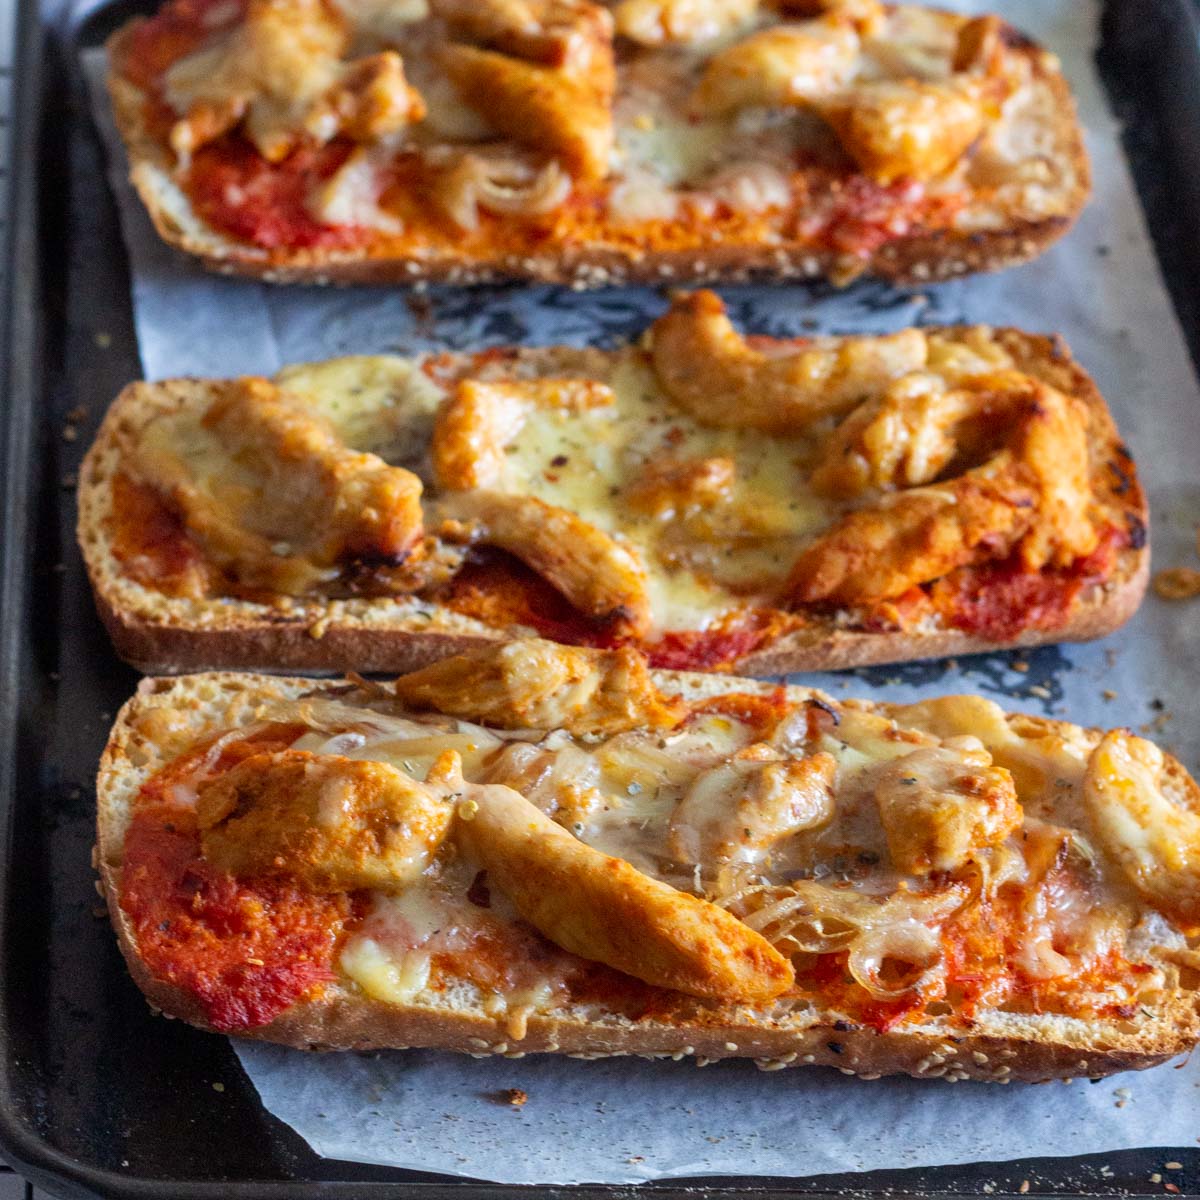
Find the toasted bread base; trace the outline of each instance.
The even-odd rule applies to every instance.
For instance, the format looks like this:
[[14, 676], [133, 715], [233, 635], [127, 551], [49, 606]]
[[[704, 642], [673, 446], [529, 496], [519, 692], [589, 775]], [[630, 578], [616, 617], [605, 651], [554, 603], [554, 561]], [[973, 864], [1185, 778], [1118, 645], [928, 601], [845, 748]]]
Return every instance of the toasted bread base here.
[[[767, 245], [706, 244], [682, 251], [646, 250], [559, 244], [542, 253], [501, 254], [481, 260], [442, 246], [397, 254], [382, 247], [357, 250], [303, 249], [262, 249], [226, 236], [205, 224], [174, 180], [170, 155], [144, 125], [142, 92], [111, 73], [108, 82], [117, 126], [128, 151], [131, 181], [162, 240], [199, 260], [211, 271], [284, 284], [409, 284], [420, 282], [466, 285], [518, 280], [568, 285], [578, 289], [641, 283], [734, 283], [824, 278], [842, 284], [865, 274], [900, 284], [919, 284], [1003, 269], [1035, 258], [1072, 227], [1090, 194], [1090, 168], [1071, 90], [1059, 71], [1050, 68], [1035, 45], [1025, 39], [1024, 50], [1033, 58], [1035, 74], [1052, 90], [1057, 121], [1047, 138], [1069, 160], [1076, 187], [1063, 199], [1063, 214], [1039, 219], [1014, 214], [1005, 227], [976, 230], [914, 231], [860, 256], [784, 237]], [[132, 22], [118, 30], [107, 43], [113, 59], [134, 28]]]
[[[483, 642], [535, 633], [523, 627], [498, 629], [444, 608], [405, 597], [349, 600], [303, 599], [286, 610], [230, 599], [187, 600], [163, 596], [130, 580], [114, 556], [107, 530], [108, 480], [119, 466], [124, 427], [153, 405], [165, 409], [195, 401], [193, 392], [204, 385], [185, 380], [134, 386], [115, 401], [80, 469], [78, 534], [99, 612], [120, 656], [143, 672], [162, 674], [230, 667], [271, 671], [340, 672], [402, 672]], [[1081, 594], [1063, 626], [1023, 631], [1010, 640], [990, 639], [938, 624], [880, 632], [848, 628], [833, 615], [809, 614], [806, 626], [776, 637], [726, 667], [745, 675], [773, 675], [805, 670], [827, 670], [1099, 638], [1121, 626], [1135, 612], [1149, 580], [1149, 546], [1122, 549], [1110, 578]], [[1117, 429], [1097, 388], [1059, 339], [1002, 330], [1001, 336], [1021, 368], [1086, 401], [1090, 414], [1089, 442], [1097, 493], [1115, 497], [1143, 534], [1149, 517], [1140, 485], [1123, 457], [1121, 483], [1108, 465], [1122, 450]], [[548, 348], [521, 350], [519, 363], [532, 370], [570, 370], [576, 356], [583, 364], [601, 352]]]
[[[423, 993], [412, 1004], [396, 1005], [372, 1000], [350, 985], [331, 984], [317, 998], [295, 1004], [265, 1027], [248, 1032], [247, 1037], [305, 1049], [438, 1048], [482, 1056], [547, 1052], [589, 1057], [632, 1055], [710, 1060], [732, 1057], [753, 1058], [766, 1071], [796, 1065], [826, 1065], [867, 1079], [898, 1072], [926, 1078], [1039, 1081], [1080, 1076], [1098, 1078], [1119, 1071], [1149, 1067], [1189, 1050], [1200, 1036], [1200, 1015], [1195, 994], [1179, 990], [1155, 1013], [1120, 1022], [986, 1011], [967, 1023], [948, 1016], [884, 1032], [850, 1024], [827, 1011], [756, 1012], [743, 1006], [724, 1006], [699, 1021], [632, 1020], [605, 1010], [601, 1004], [571, 1005], [555, 1013], [530, 1016], [524, 1037], [515, 1039], [503, 1018], [486, 1015], [473, 988]], [[151, 975], [140, 958], [130, 924], [119, 904], [123, 842], [132, 803], [142, 783], [191, 740], [209, 731], [248, 722], [255, 706], [270, 698], [292, 698], [314, 690], [314, 681], [221, 673], [174, 679], [146, 679], [118, 716], [101, 762], [97, 786], [98, 864], [110, 915], [132, 976], [155, 1009], [209, 1029], [193, 998]], [[659, 687], [698, 699], [728, 690], [765, 690], [765, 685], [686, 673], [655, 672]], [[152, 714], [164, 709], [187, 713], [186, 728], [176, 718], [170, 723], [171, 741], [165, 748], [153, 735], [163, 726]], [[1050, 732], [1063, 722], [1020, 716], [1023, 727]], [[1168, 759], [1168, 776], [1185, 777], [1179, 762]], [[790, 688], [795, 699], [817, 694], [808, 689]]]
[[[322, 631], [320, 621], [305, 617], [288, 622], [247, 622], [235, 627], [208, 630], [148, 622], [115, 608], [103, 590], [96, 588], [96, 607], [119, 656], [143, 674], [180, 674], [246, 664], [268, 672], [302, 671], [326, 675], [351, 669], [365, 673], [400, 673], [502, 638], [500, 633], [449, 633], [331, 624]], [[1131, 574], [1084, 597], [1068, 624], [1050, 631], [1032, 630], [1006, 642], [985, 640], [955, 629], [915, 632], [796, 631], [738, 659], [723, 670], [760, 678], [804, 671], [823, 671], [1033, 647], [1049, 643], [1090, 641], [1110, 634], [1133, 616], [1145, 592], [1149, 571], [1149, 556], [1141, 552]]]

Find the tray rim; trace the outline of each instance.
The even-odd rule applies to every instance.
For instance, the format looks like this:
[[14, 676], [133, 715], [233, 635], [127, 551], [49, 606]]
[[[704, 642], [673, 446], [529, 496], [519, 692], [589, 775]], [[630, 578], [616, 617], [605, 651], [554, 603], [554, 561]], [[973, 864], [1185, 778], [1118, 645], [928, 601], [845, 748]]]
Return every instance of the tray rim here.
[[[49, 15], [44, 0], [17, 4], [11, 146], [7, 193], [9, 219], [3, 251], [9, 266], [0, 314], [0, 623], [0, 863], [10, 862], [14, 836], [18, 695], [28, 648], [22, 642], [28, 581], [24, 547], [32, 522], [33, 474], [29, 466], [35, 443], [38, 409], [28, 398], [39, 394], [43, 310], [40, 301], [39, 244], [38, 231], [39, 167], [43, 136], [43, 79]], [[552, 1200], [633, 1200], [637, 1197], [739, 1197], [845, 1200], [846, 1190], [797, 1187], [789, 1177], [748, 1177], [740, 1182], [668, 1179], [639, 1184], [510, 1185], [450, 1176], [435, 1179], [168, 1179], [131, 1175], [90, 1164], [50, 1144], [17, 1111], [7, 1050], [0, 1052], [0, 1155], [33, 1184], [55, 1195], [157, 1200], [165, 1194], [193, 1200], [251, 1196], [309, 1198], [395, 1195], [410, 1200], [455, 1200], [459, 1197], [498, 1200], [537, 1196]], [[1157, 0], [1183, 23], [1200, 79], [1200, 9], [1195, 0]], [[117, 0], [89, 0], [75, 8], [65, 23], [71, 51], [77, 50], [76, 35]], [[0, 948], [5, 944], [11, 922], [8, 873], [0, 868]], [[925, 1194], [941, 1200], [977, 1200], [978, 1192], [956, 1188], [923, 1193], [895, 1190], [894, 1196]], [[1064, 1194], [1035, 1187], [1024, 1193], [998, 1188], [988, 1194], [998, 1200], [1017, 1200]], [[1187, 104], [1187, 96], [1156, 97], [1160, 108], [1178, 114]], [[9, 1011], [0, 1001], [0, 1049], [10, 1044]], [[14, 986], [6, 956], [0, 953], [0, 996]], [[1133, 5], [1133, 0], [1101, 0], [1106, 23], [1116, 9]], [[853, 1191], [863, 1197], [876, 1195], [868, 1171]], [[1189, 109], [1190, 124], [1200, 133], [1199, 97]], [[1176, 130], [1169, 141], [1177, 154], [1187, 135]], [[1200, 244], [1191, 255], [1200, 258]]]

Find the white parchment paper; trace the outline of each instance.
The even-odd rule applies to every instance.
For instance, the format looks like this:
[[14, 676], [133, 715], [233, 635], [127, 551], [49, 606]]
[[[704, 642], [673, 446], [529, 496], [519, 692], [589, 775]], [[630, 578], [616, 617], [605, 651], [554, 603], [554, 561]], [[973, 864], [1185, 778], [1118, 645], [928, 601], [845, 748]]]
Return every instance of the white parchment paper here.
[[[1103, 1082], [1038, 1087], [851, 1079], [827, 1070], [760, 1073], [749, 1063], [727, 1062], [700, 1071], [690, 1064], [546, 1059], [479, 1060], [429, 1052], [313, 1056], [273, 1047], [238, 1044], [238, 1056], [266, 1106], [325, 1156], [518, 1183], [625, 1182], [700, 1174], [810, 1174], [1192, 1144], [1200, 1134], [1200, 1059]], [[1101, 386], [1136, 457], [1151, 500], [1156, 565], [1199, 564], [1191, 547], [1200, 514], [1200, 391], [1150, 246], [1130, 176], [1092, 63], [1100, 13], [1096, 0], [995, 0], [991, 5], [1060, 54], [1078, 97], [1095, 171], [1095, 198], [1075, 230], [1041, 260], [1013, 271], [903, 294], [871, 283], [842, 294], [794, 287], [728, 289], [735, 316], [758, 333], [888, 330], [910, 323], [977, 321], [1062, 332]], [[281, 289], [215, 278], [160, 244], [125, 181], [126, 164], [103, 97], [100, 62], [85, 60], [132, 265], [137, 333], [146, 376], [270, 372], [282, 364], [343, 354], [506, 343], [602, 343], [639, 330], [664, 307], [661, 296], [632, 288], [587, 295], [537, 288], [438, 291]], [[1170, 605], [1151, 594], [1128, 627], [1101, 643], [805, 678], [838, 694], [906, 699], [961, 689], [996, 695], [1010, 706], [1103, 726], [1128, 725], [1148, 731], [1196, 770], [1200, 738], [1200, 603]], [[518, 1111], [498, 1101], [498, 1091], [525, 1088], [530, 1101]]]

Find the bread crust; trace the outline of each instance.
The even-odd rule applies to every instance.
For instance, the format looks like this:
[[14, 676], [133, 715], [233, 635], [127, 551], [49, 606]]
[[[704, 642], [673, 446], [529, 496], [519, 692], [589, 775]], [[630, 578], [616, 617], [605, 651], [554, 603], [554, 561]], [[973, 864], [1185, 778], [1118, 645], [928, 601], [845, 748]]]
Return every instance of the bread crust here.
[[[481, 261], [448, 249], [396, 253], [315, 248], [267, 250], [237, 241], [204, 225], [171, 178], [171, 158], [145, 125], [141, 90], [109, 72], [108, 86], [117, 126], [127, 149], [131, 181], [162, 240], [199, 260], [211, 271], [275, 283], [335, 285], [437, 283], [471, 285], [516, 280], [567, 285], [577, 289], [652, 283], [734, 283], [824, 278], [843, 284], [864, 274], [904, 285], [941, 281], [975, 273], [996, 271], [1036, 258], [1073, 226], [1091, 191], [1090, 166], [1071, 91], [1053, 59], [1025, 36], [1013, 31], [1014, 51], [1029, 55], [1035, 77], [1051, 90], [1058, 124], [1054, 132], [1076, 182], [1064, 203], [1065, 213], [1038, 219], [1014, 218], [1003, 229], [915, 231], [857, 257], [786, 238], [755, 246], [706, 245], [682, 251], [616, 249], [564, 243], [543, 254], [508, 254]], [[136, 25], [137, 18], [116, 31], [106, 43], [111, 61], [116, 61]]]
[[[868, 1079], [899, 1072], [926, 1078], [1041, 1081], [1082, 1076], [1097, 1078], [1123, 1070], [1148, 1068], [1189, 1050], [1200, 1036], [1197, 995], [1181, 989], [1171, 996], [1157, 1015], [1121, 1022], [985, 1012], [962, 1026], [931, 1017], [925, 1025], [881, 1032], [824, 1014], [765, 1016], [744, 1008], [722, 1010], [720, 1022], [625, 1018], [590, 1006], [576, 1006], [551, 1014], [530, 1016], [524, 1037], [515, 1039], [503, 1019], [457, 1003], [396, 1005], [379, 1002], [339, 984], [330, 984], [318, 997], [298, 1002], [267, 1025], [240, 1036], [310, 1050], [436, 1047], [481, 1056], [552, 1052], [587, 1058], [626, 1055], [696, 1059], [698, 1063], [732, 1057], [753, 1058], [764, 1071], [799, 1065], [825, 1065]], [[215, 673], [174, 679], [146, 679], [118, 715], [101, 762], [97, 787], [98, 835], [97, 863], [109, 912], [128, 969], [152, 1007], [211, 1031], [193, 997], [150, 974], [139, 954], [130, 923], [120, 906], [121, 856], [129, 803], [142, 782], [171, 757], [138, 728], [153, 709], [190, 710], [192, 735], [247, 720], [254, 705], [270, 697], [292, 697], [319, 689], [312, 680]], [[699, 697], [728, 690], [765, 691], [769, 685], [689, 673], [653, 672], [659, 687]], [[1013, 714], [1025, 731], [1048, 732], [1072, 727], [1065, 722]], [[1177, 780], [1187, 778], [1183, 767], [1170, 757], [1166, 771]], [[794, 699], [822, 695], [810, 688], [788, 688]]]
[[[203, 381], [170, 381], [157, 385], [133, 384], [114, 402], [80, 471], [78, 533], [99, 613], [120, 656], [145, 673], [172, 673], [234, 666], [267, 670], [401, 672], [485, 642], [533, 632], [522, 629], [500, 630], [435, 605], [402, 600], [308, 601], [285, 610], [239, 601], [179, 601], [158, 597], [125, 578], [112, 553], [105, 527], [106, 483], [117, 461], [124, 423], [149, 405], [166, 409], [193, 401]], [[773, 675], [805, 670], [826, 670], [1092, 639], [1111, 633], [1133, 615], [1146, 589], [1149, 571], [1149, 544], [1147, 540], [1121, 550], [1111, 577], [1082, 593], [1062, 627], [1026, 630], [1011, 640], [992, 640], [954, 628], [936, 626], [876, 632], [839, 626], [836, 616], [811, 615], [804, 627], [788, 631], [729, 664], [728, 669], [743, 675]], [[1119, 494], [1120, 504], [1141, 537], [1149, 526], [1145, 498], [1102, 395], [1060, 339], [1005, 329], [995, 334], [1021, 368], [1088, 403], [1094, 486], [1106, 494]], [[575, 357], [585, 364], [601, 352], [551, 348], [520, 350], [515, 364], [570, 370]], [[1120, 455], [1121, 473], [1109, 469]]]

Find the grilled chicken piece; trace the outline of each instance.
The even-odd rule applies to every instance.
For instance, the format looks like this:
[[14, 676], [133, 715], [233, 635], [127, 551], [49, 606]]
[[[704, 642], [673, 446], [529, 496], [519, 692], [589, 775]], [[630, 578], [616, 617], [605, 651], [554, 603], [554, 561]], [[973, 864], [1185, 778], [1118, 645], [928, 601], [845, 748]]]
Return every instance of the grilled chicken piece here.
[[553, 67], [569, 66], [574, 69], [585, 69], [597, 54], [603, 55], [611, 43], [613, 24], [611, 14], [602, 6], [582, 0], [431, 0], [431, 11], [445, 22], [454, 38], [494, 49], [519, 58]]
[[751, 21], [758, 8], [758, 0], [620, 0], [614, 11], [616, 31], [620, 36], [645, 46], [686, 45], [709, 41]]
[[549, 504], [534, 496], [482, 490], [447, 494], [440, 505], [447, 514], [470, 527], [472, 541], [502, 549], [520, 559], [559, 590], [575, 608], [592, 619], [635, 637], [645, 635], [652, 622], [645, 572], [635, 553], [604, 531], [569, 510]]
[[873, 80], [856, 84], [816, 104], [816, 109], [831, 126], [845, 149], [864, 173], [885, 186], [905, 177], [921, 181], [936, 178], [953, 167], [999, 115], [1007, 90], [999, 80], [956, 74], [944, 80]]
[[834, 93], [849, 80], [862, 46], [852, 23], [834, 18], [791, 26], [774, 26], [757, 32], [712, 56], [692, 97], [692, 107], [700, 113], [716, 115], [754, 106], [773, 107], [806, 106]]
[[349, 63], [341, 61], [350, 43], [347, 27], [331, 7], [316, 0], [250, 0], [244, 20], [212, 45], [178, 60], [164, 76], [164, 97], [181, 118], [171, 127], [170, 144], [183, 165], [199, 148], [241, 124], [248, 139], [268, 161], [281, 162], [303, 138], [325, 143], [339, 134], [358, 140], [372, 140], [399, 130], [425, 116], [423, 101], [405, 80], [402, 61], [393, 50]]
[[644, 658], [632, 649], [604, 650], [567, 646], [535, 638], [499, 644], [449, 658], [396, 679], [395, 694], [403, 704], [424, 708], [502, 728], [563, 729], [572, 733], [614, 733], [638, 727], [669, 728], [681, 720], [685, 710], [681, 702], [663, 696], [652, 682]]
[[623, 489], [623, 499], [634, 510], [667, 522], [697, 510], [708, 509], [729, 499], [736, 479], [736, 465], [733, 459], [724, 455], [704, 458], [683, 460], [667, 459], [647, 462], [637, 476], [629, 481]]
[[557, 409], [566, 412], [580, 412], [613, 404], [615, 399], [611, 387], [593, 380], [570, 378], [547, 378], [531, 380], [482, 381], [463, 380], [451, 398], [440, 408], [433, 431], [431, 450], [434, 472], [442, 489], [463, 490], [496, 486], [503, 474], [506, 448], [514, 442], [534, 409]]
[[566, 66], [552, 67], [471, 45], [452, 43], [441, 48], [440, 62], [461, 97], [500, 133], [560, 162], [573, 176], [585, 180], [599, 180], [608, 173], [613, 141], [612, 103], [614, 79], [610, 45], [606, 54], [597, 51], [586, 70]]
[[746, 755], [699, 774], [671, 815], [668, 837], [669, 850], [679, 862], [707, 864], [720, 863], [758, 864], [768, 859], [774, 846], [795, 834], [827, 824], [834, 816], [834, 786], [837, 764], [832, 755], [821, 753], [806, 758], [762, 759]]
[[[813, 478], [826, 491], [845, 496], [864, 486], [891, 487], [916, 484], [847, 515], [805, 549], [793, 569], [787, 592], [795, 601], [850, 604], [899, 596], [910, 588], [982, 559], [1002, 558], [1017, 548], [1027, 570], [1066, 565], [1095, 549], [1099, 537], [1089, 514], [1090, 470], [1086, 411], [1081, 402], [1023, 374], [1007, 372], [981, 378], [973, 388], [944, 394], [931, 403], [928, 391], [897, 384], [883, 399], [853, 414], [833, 439], [827, 463]], [[978, 421], [991, 437], [1001, 433], [1002, 445], [980, 465], [946, 481], [932, 482], [956, 453], [967, 422]]]
[[816, 347], [780, 357], [769, 356], [750, 347], [729, 322], [722, 300], [710, 290], [676, 296], [671, 310], [652, 326], [652, 358], [656, 375], [669, 398], [703, 424], [721, 427], [748, 427], [775, 433], [795, 433], [824, 417], [845, 413], [867, 396], [878, 394], [893, 380], [925, 365], [927, 342], [921, 330], [909, 329], [893, 335], [844, 339], [833, 345]]
[[399, 565], [419, 551], [423, 530], [420, 480], [412, 472], [389, 465], [373, 454], [353, 452], [341, 442], [330, 426], [265, 379], [245, 378], [223, 386], [201, 422], [227, 450], [218, 473], [204, 475], [178, 450], [169, 424], [154, 422], [144, 432], [136, 452], [136, 473], [179, 505], [188, 529], [201, 541], [210, 560], [245, 584], [294, 595], [336, 576], [342, 564], [357, 560], [383, 565]]
[[990, 754], [980, 748], [957, 746], [953, 748], [925, 747], [890, 762], [878, 770], [874, 782], [875, 797], [894, 866], [902, 872], [918, 875], [957, 870], [973, 859], [980, 851], [1003, 842], [1024, 820], [1010, 772], [992, 765]]
[[319, 892], [341, 892], [362, 889], [401, 891], [426, 869], [448, 832], [455, 808], [446, 795], [415, 781], [388, 764], [292, 750], [252, 755], [226, 772], [199, 784], [197, 812], [204, 858], [237, 877], [287, 876]]

